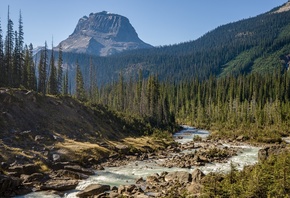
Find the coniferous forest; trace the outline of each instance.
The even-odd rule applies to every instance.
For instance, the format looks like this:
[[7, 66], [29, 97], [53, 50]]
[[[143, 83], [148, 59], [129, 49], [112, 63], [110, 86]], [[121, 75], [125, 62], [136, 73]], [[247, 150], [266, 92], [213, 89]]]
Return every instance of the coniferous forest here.
[[[71, 95], [87, 105], [102, 105], [113, 111], [141, 119], [148, 125], [173, 132], [174, 126], [178, 124], [187, 124], [201, 128], [210, 130], [212, 138], [225, 138], [234, 139], [240, 136], [251, 142], [270, 143], [282, 143], [282, 137], [290, 136], [290, 75], [287, 65], [290, 52], [289, 43], [289, 12], [274, 16], [264, 15], [258, 20], [264, 20], [263, 27], [251, 25], [256, 23], [255, 19], [240, 22], [240, 29], [250, 24], [251, 32], [244, 32], [237, 37], [224, 38], [224, 40], [215, 39], [225, 35], [223, 31], [229, 31], [223, 26], [196, 41], [173, 46], [169, 46], [158, 49], [134, 51], [104, 58], [78, 55], [80, 60], [74, 60], [74, 74], [69, 74], [70, 70], [64, 67], [64, 59], [74, 54], [63, 54], [61, 44], [56, 52], [48, 49], [46, 42], [37, 59], [33, 56], [33, 45], [24, 45], [23, 21], [20, 13], [17, 29], [9, 16], [8, 10], [7, 31], [4, 38], [0, 25], [0, 87], [22, 88], [36, 91], [43, 95]], [[213, 181], [218, 182], [214, 189], [211, 185], [205, 185], [204, 193], [210, 197], [268, 197], [288, 197], [290, 192], [289, 161], [289, 154], [284, 154], [280, 157], [273, 157], [249, 170], [238, 172], [233, 168], [230, 174], [226, 175], [222, 181], [218, 181], [218, 175], [209, 176], [209, 184]], [[129, 75], [127, 70], [119, 70], [116, 78], [110, 82], [104, 80], [99, 82], [97, 66], [102, 68], [102, 61], [107, 64], [113, 63], [112, 70], [116, 68], [116, 61], [120, 64], [129, 60], [134, 65], [146, 62], [152, 69], [145, 68], [133, 69], [134, 75]], [[245, 182], [245, 178], [261, 178], [260, 181]], [[230, 24], [233, 32], [240, 32], [234, 24]], [[271, 23], [272, 25], [268, 32], [261, 31]], [[255, 36], [245, 37], [252, 32], [258, 32]], [[275, 174], [271, 175], [270, 168], [274, 168]], [[277, 185], [282, 181], [283, 186]], [[266, 62], [273, 57], [273, 61]]]

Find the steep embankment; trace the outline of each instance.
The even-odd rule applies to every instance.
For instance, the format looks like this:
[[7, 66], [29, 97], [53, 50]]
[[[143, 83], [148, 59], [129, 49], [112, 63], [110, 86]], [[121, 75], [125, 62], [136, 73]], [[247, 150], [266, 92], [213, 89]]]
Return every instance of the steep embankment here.
[[115, 151], [119, 152], [115, 142], [126, 142], [125, 137], [142, 135], [146, 130], [145, 125], [137, 119], [121, 117], [101, 106], [88, 107], [70, 97], [42, 96], [34, 92], [23, 90], [0, 89], [0, 96], [0, 161], [11, 163], [15, 161], [22, 164], [22, 163], [41, 161], [41, 162], [58, 160], [63, 161], [77, 161], [84, 165], [92, 157], [95, 162]]

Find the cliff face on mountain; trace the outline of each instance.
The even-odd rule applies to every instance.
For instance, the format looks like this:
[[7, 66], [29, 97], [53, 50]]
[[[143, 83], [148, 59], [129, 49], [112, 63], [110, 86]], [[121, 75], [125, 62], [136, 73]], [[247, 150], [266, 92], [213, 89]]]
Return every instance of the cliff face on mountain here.
[[73, 33], [65, 40], [61, 42], [62, 47], [64, 52], [70, 52], [85, 53], [95, 55], [106, 56], [110, 55], [126, 50], [130, 50], [144, 48], [151, 48], [152, 46], [142, 41], [138, 36], [134, 28], [126, 17], [119, 15], [109, 13], [105, 11], [98, 13], [92, 13], [88, 16], [85, 16], [80, 19]]

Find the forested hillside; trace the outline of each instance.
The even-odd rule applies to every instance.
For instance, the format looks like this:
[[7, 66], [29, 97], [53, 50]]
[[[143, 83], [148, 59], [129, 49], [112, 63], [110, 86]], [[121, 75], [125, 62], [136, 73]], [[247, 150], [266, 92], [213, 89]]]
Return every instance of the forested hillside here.
[[143, 75], [146, 79], [150, 74], [157, 74], [160, 81], [170, 80], [172, 82], [177, 82], [194, 77], [201, 79], [208, 79], [210, 75], [219, 76], [224, 76], [228, 74], [247, 74], [253, 72], [257, 72], [261, 73], [272, 71], [281, 66], [286, 67], [289, 60], [290, 44], [289, 46], [290, 36], [290, 12], [274, 13], [275, 9], [270, 12], [252, 18], [246, 19], [221, 26], [207, 33], [197, 40], [174, 45], [133, 51], [129, 51], [116, 55], [108, 57], [94, 57], [84, 54], [64, 53], [64, 63], [69, 66], [71, 78], [74, 78], [76, 63], [78, 61], [86, 79], [85, 84], [88, 85], [89, 66], [92, 62], [96, 72], [96, 79], [99, 85], [117, 80], [121, 71], [126, 81], [132, 76], [133, 81], [137, 79], [139, 70], [142, 70]]

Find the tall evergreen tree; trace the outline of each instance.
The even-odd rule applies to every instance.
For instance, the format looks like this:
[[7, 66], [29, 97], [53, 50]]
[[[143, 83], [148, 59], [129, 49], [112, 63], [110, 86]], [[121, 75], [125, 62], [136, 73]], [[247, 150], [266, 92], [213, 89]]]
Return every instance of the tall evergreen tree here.
[[24, 67], [22, 77], [22, 85], [27, 88], [30, 89], [29, 83], [30, 67], [30, 57], [29, 50], [27, 45], [25, 45], [25, 50], [24, 63]]
[[77, 61], [76, 66], [76, 98], [81, 101], [85, 101], [86, 99], [86, 95], [84, 87], [83, 75], [82, 74], [79, 63]]
[[45, 45], [44, 49], [41, 52], [39, 64], [38, 69], [39, 74], [38, 81], [38, 92], [42, 93], [44, 95], [46, 94], [46, 90], [47, 74], [47, 44], [45, 41]]
[[68, 70], [68, 66], [66, 69], [66, 73], [63, 77], [63, 85], [62, 92], [63, 90], [63, 95], [68, 95], [69, 91], [69, 81], [68, 77], [69, 79]]
[[8, 8], [7, 31], [5, 41], [5, 54], [4, 63], [5, 61], [4, 78], [5, 84], [9, 86], [12, 86], [13, 78], [13, 56], [14, 42], [14, 38], [13, 23], [11, 19], [10, 18], [10, 14], [9, 5]]
[[37, 88], [37, 83], [36, 72], [35, 65], [33, 59], [33, 47], [32, 42], [29, 46], [29, 64], [30, 66], [28, 79], [29, 83], [28, 82], [29, 86], [29, 89], [35, 90], [36, 92]]
[[96, 75], [97, 77], [96, 69], [93, 63], [92, 57], [90, 57], [90, 68], [89, 72], [90, 76], [89, 87], [89, 97], [91, 101], [96, 102], [96, 98], [98, 93], [98, 89]]
[[53, 46], [52, 46], [50, 62], [50, 66], [49, 83], [49, 93], [55, 95], [58, 93], [58, 86], [57, 75], [57, 71], [55, 66], [55, 62]]
[[13, 61], [12, 78], [12, 82], [14, 87], [19, 87], [21, 82], [21, 73], [20, 60], [20, 54], [19, 45], [18, 34], [16, 30], [15, 33], [15, 45], [13, 55]]
[[62, 87], [63, 71], [63, 67], [62, 69], [63, 63], [63, 61], [62, 46], [60, 42], [59, 47], [58, 58], [57, 79], [58, 93], [61, 94], [62, 92]]
[[124, 81], [124, 77], [122, 73], [122, 71], [119, 75], [119, 79], [117, 91], [117, 110], [122, 111], [124, 110], [124, 106], [125, 94]]
[[0, 22], [0, 86], [4, 86], [5, 72], [4, 57], [4, 49], [3, 38], [3, 34], [1, 26], [1, 20]]
[[19, 17], [18, 36], [18, 58], [17, 63], [18, 61], [19, 75], [19, 83], [23, 83], [23, 80], [21, 80], [23, 77], [22, 71], [25, 69], [24, 66], [24, 40], [23, 23], [21, 9], [19, 13]]

